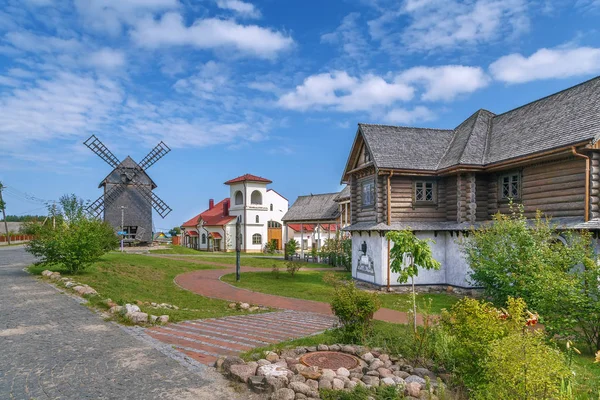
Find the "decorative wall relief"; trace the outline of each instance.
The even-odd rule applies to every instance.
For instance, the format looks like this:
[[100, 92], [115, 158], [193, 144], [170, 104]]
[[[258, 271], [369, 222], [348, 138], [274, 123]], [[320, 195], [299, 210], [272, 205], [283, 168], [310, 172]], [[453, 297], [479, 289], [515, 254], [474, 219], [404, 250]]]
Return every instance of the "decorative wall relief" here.
[[359, 256], [357, 268], [357, 272], [374, 276], [375, 274], [374, 267], [374, 263], [371, 257], [367, 255], [367, 247], [365, 241], [361, 246], [361, 250], [363, 253], [363, 255]]

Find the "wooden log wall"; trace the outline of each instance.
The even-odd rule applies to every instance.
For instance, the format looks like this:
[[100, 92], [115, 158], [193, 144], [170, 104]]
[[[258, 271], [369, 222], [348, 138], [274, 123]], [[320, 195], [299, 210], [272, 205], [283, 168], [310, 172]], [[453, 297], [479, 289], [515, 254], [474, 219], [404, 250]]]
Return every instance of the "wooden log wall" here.
[[457, 219], [457, 206], [458, 202], [457, 193], [457, 176], [449, 176], [444, 179], [446, 187], [446, 220], [455, 222]]
[[600, 218], [600, 153], [595, 152], [590, 155], [591, 160], [590, 163], [590, 218], [593, 219]]
[[477, 207], [476, 196], [477, 188], [476, 181], [476, 177], [474, 173], [470, 173], [465, 175], [465, 184], [466, 188], [465, 193], [465, 221], [473, 224], [476, 220], [476, 215]]
[[386, 207], [387, 178], [386, 176], [378, 175], [376, 179], [375, 199], [376, 209], [376, 222], [386, 222], [387, 206]]
[[[376, 177], [373, 171], [373, 174], [365, 176], [361, 176], [360, 178], [355, 177], [355, 190], [352, 197], [353, 211], [353, 223], [364, 222], [377, 222], [377, 214], [379, 199], [379, 190]], [[362, 182], [368, 179], [375, 179], [375, 204], [373, 207], [362, 209]]]
[[[536, 164], [522, 168], [521, 174], [521, 198], [518, 202], [523, 204], [526, 218], [534, 218], [537, 210], [541, 211], [546, 215], [554, 217], [561, 217], [584, 216], [585, 200], [585, 159], [571, 157], [562, 160]], [[509, 213], [509, 206], [507, 201], [500, 201], [499, 196], [498, 178], [490, 181], [488, 195], [490, 199], [494, 196], [497, 198], [496, 207], [487, 207], [491, 214], [499, 211], [503, 213]], [[503, 176], [499, 172], [496, 177]], [[489, 201], [490, 206], [493, 202]]]
[[395, 176], [391, 178], [391, 222], [408, 221], [442, 221], [446, 219], [446, 190], [445, 179], [439, 179], [436, 181], [437, 193], [437, 204], [427, 205], [413, 205], [413, 178], [404, 176]]
[[477, 204], [475, 219], [477, 221], [482, 221], [490, 219], [488, 212], [488, 204], [489, 190], [490, 178], [489, 174], [476, 174], [476, 189], [475, 200]]

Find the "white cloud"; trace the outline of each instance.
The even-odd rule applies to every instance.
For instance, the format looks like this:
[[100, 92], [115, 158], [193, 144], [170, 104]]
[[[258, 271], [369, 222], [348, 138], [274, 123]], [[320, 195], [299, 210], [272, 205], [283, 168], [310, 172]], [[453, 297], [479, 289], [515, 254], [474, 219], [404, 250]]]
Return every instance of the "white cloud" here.
[[104, 48], [90, 54], [87, 60], [90, 65], [103, 69], [114, 69], [119, 68], [125, 65], [126, 61], [125, 54], [121, 51], [108, 48]]
[[265, 58], [272, 58], [278, 53], [291, 47], [293, 43], [292, 38], [276, 31], [254, 25], [241, 25], [231, 20], [225, 20], [210, 18], [197, 20], [189, 27], [185, 26], [182, 16], [177, 13], [166, 13], [158, 22], [151, 18], [147, 18], [140, 22], [131, 34], [135, 42], [141, 46], [149, 48], [164, 46], [187, 45], [202, 49], [233, 48], [242, 52]]
[[280, 94], [281, 90], [275, 83], [271, 82], [256, 81], [248, 84], [248, 88], [267, 93]]
[[0, 141], [7, 146], [17, 146], [23, 144], [77, 136], [100, 129], [122, 102], [124, 94], [121, 88], [112, 81], [104, 79], [100, 79], [64, 72], [51, 79], [42, 79], [35, 81], [33, 85], [20, 87], [11, 91], [2, 92], [0, 96], [0, 107], [3, 111], [0, 115]]
[[344, 17], [341, 24], [337, 27], [335, 31], [321, 35], [321, 42], [324, 43], [337, 45], [341, 45], [341, 49], [349, 58], [349, 59], [357, 62], [366, 63], [370, 55], [369, 45], [362, 33], [359, 25], [360, 15], [359, 13], [353, 12]]
[[180, 6], [178, 0], [75, 0], [75, 5], [78, 12], [81, 16], [85, 27], [92, 30], [109, 33], [114, 36], [121, 33], [123, 24], [133, 24], [141, 18], [157, 12], [176, 9]]
[[82, 46], [78, 39], [72, 38], [62, 38], [51, 36], [42, 36], [26, 31], [15, 31], [6, 33], [3, 40], [19, 50], [35, 53], [72, 52], [81, 50]]
[[505, 56], [492, 63], [489, 68], [491, 73], [495, 79], [509, 83], [520, 83], [544, 79], [563, 78], [600, 73], [600, 48], [582, 47], [578, 48], [556, 49], [548, 49], [544, 48], [537, 51], [529, 57], [516, 53]]
[[[450, 50], [463, 45], [476, 45], [507, 37], [519, 35], [528, 30], [529, 26], [529, 18], [527, 14], [527, 0], [476, 0], [470, 1], [448, 0], [406, 0], [400, 9], [392, 10], [384, 10], [381, 17], [369, 22], [369, 26], [372, 37], [381, 41], [383, 47], [390, 52], [397, 52], [399, 46], [414, 51]], [[402, 21], [408, 18], [408, 23]], [[405, 27], [402, 31], [398, 27]]]
[[414, 67], [400, 74], [397, 80], [409, 84], [422, 84], [425, 90], [422, 96], [422, 100], [429, 101], [436, 101], [440, 100], [447, 101], [453, 100], [457, 95], [472, 93], [488, 85], [490, 80], [481, 68], [458, 65], [449, 65], [438, 67]]
[[422, 106], [417, 106], [411, 110], [403, 108], [395, 108], [391, 110], [385, 115], [384, 120], [389, 123], [398, 124], [403, 124], [410, 125], [419, 122], [429, 121], [435, 119], [435, 114], [430, 110], [426, 107]]
[[191, 92], [197, 96], [208, 99], [213, 99], [217, 96], [221, 96], [229, 81], [228, 71], [226, 67], [213, 61], [210, 61], [199, 67], [198, 73], [190, 77], [178, 80], [174, 85], [175, 89], [180, 92]]
[[253, 4], [239, 0], [217, 0], [217, 6], [222, 9], [225, 9], [233, 11], [240, 16], [246, 18], [260, 18], [261, 16], [260, 12]]
[[403, 83], [389, 83], [381, 77], [370, 74], [359, 77], [352, 77], [344, 71], [335, 71], [311, 76], [305, 79], [302, 85], [297, 86], [295, 90], [280, 97], [278, 104], [284, 108], [300, 110], [306, 110], [310, 108], [331, 108], [341, 111], [371, 110], [379, 106], [388, 106], [399, 100], [410, 100], [413, 96], [413, 89]]

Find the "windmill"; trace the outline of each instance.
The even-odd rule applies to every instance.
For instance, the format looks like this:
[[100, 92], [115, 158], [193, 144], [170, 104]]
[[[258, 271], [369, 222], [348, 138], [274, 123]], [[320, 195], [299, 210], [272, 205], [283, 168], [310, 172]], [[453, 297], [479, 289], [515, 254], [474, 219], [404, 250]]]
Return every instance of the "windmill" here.
[[91, 217], [99, 218], [103, 215], [104, 220], [118, 230], [124, 231], [126, 240], [140, 242], [152, 242], [152, 208], [163, 218], [173, 210], [153, 192], [157, 186], [145, 171], [170, 151], [169, 147], [162, 141], [144, 157], [139, 164], [128, 156], [121, 163], [114, 155], [94, 134], [83, 143], [92, 151], [113, 168], [112, 172], [103, 179], [98, 187], [104, 187], [104, 194], [86, 208]]

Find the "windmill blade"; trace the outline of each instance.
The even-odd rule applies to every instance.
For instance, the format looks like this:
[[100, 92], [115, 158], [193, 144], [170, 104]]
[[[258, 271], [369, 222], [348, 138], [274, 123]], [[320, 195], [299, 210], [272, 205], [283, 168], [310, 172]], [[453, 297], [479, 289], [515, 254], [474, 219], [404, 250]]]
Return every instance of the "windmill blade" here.
[[151, 203], [154, 210], [162, 217], [160, 218], [165, 218], [172, 210], [166, 203], [155, 194], [147, 187], [137, 183], [132, 183], [138, 190], [142, 194], [145, 199]]
[[86, 210], [93, 218], [99, 218], [103, 212], [105, 208], [106, 202], [110, 203], [116, 200], [119, 195], [124, 189], [123, 185], [115, 185], [105, 193], [87, 207]]
[[95, 153], [106, 162], [114, 168], [116, 168], [120, 163], [118, 159], [114, 155], [95, 135], [93, 135], [85, 141], [84, 144], [86, 146]]
[[162, 141], [154, 148], [148, 154], [139, 164], [139, 165], [143, 170], [147, 169], [172, 150]]

